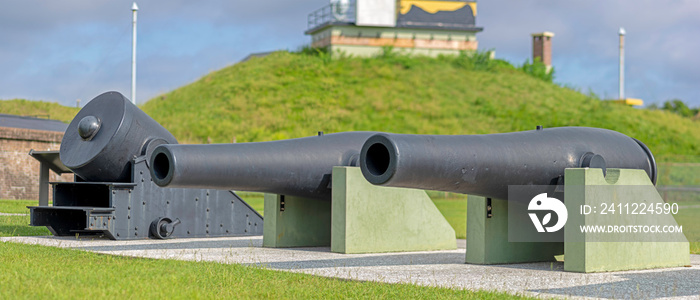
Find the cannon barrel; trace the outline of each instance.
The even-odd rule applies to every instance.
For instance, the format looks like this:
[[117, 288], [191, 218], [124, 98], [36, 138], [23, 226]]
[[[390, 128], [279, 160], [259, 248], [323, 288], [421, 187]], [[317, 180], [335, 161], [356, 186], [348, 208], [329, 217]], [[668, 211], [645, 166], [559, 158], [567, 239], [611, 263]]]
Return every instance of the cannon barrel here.
[[150, 157], [152, 178], [157, 185], [165, 187], [191, 187], [275, 193], [285, 195], [321, 199], [331, 199], [331, 175], [333, 166], [357, 166], [360, 150], [365, 140], [377, 132], [346, 132], [278, 141], [228, 144], [194, 145], [161, 145], [156, 148]]
[[69, 125], [63, 137], [59, 152], [59, 156], [62, 163], [76, 174], [87, 181], [100, 182], [127, 182], [131, 180], [131, 163], [133, 158], [142, 155], [148, 155], [157, 144], [176, 144], [177, 141], [173, 135], [137, 107], [120, 93], [116, 92], [106, 92], [96, 97], [83, 107]]
[[444, 191], [507, 199], [508, 185], [562, 185], [565, 168], [593, 167], [604, 168], [621, 168], [645, 170], [654, 185], [656, 180], [656, 164], [652, 153], [642, 142], [617, 132], [604, 129], [580, 127], [562, 127], [510, 133], [477, 135], [426, 135], [378, 134], [369, 138], [362, 147], [360, 162], [362, 173], [369, 182], [379, 185]]

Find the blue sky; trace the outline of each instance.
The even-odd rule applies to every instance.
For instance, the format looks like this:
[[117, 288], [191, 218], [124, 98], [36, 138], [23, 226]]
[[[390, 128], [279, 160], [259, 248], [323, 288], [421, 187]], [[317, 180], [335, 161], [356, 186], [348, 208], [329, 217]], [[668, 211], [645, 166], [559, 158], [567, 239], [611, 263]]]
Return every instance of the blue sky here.
[[[478, 2], [477, 25], [486, 29], [477, 35], [482, 50], [495, 49], [496, 56], [520, 65], [531, 56], [531, 32], [553, 31], [553, 63], [559, 83], [608, 98], [617, 97], [617, 30], [622, 26], [627, 30], [626, 71], [626, 95], [650, 103], [679, 98], [693, 106], [700, 106], [700, 0], [663, 1], [569, 0], [483, 0]], [[65, 105], [74, 105], [77, 98], [83, 103], [104, 91], [115, 90], [130, 95], [131, 25], [131, 1], [47, 1], [25, 0], [21, 1], [4, 1], [0, 17], [0, 99], [20, 98], [58, 102]], [[196, 80], [206, 74], [235, 63], [250, 53], [283, 49], [295, 50], [311, 41], [304, 33], [307, 14], [329, 2], [321, 0], [209, 1], [150, 0], [139, 2], [137, 101], [142, 103], [156, 96]]]

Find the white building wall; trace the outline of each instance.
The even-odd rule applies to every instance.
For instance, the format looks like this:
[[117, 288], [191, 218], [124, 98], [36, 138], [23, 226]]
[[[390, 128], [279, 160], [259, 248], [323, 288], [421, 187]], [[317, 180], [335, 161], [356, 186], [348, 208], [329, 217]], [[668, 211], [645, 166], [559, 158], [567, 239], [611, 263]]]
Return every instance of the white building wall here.
[[396, 27], [396, 0], [356, 0], [356, 25], [360, 26]]

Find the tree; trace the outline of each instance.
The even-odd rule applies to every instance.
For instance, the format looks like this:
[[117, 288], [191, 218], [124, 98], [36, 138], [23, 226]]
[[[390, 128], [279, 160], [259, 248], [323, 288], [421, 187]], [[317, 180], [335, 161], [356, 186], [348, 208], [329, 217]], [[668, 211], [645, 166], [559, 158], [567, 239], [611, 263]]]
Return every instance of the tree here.
[[684, 117], [693, 117], [699, 113], [700, 108], [691, 108], [686, 105], [682, 100], [678, 99], [672, 99], [667, 101], [662, 105], [661, 109], [675, 113]]

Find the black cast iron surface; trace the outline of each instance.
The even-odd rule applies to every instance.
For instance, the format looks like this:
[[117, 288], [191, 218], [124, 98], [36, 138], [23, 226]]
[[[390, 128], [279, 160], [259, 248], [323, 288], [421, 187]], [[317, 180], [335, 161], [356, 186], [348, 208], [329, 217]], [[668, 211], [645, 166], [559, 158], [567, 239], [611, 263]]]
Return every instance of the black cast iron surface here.
[[161, 186], [174, 187], [190, 187], [262, 192], [319, 199], [331, 199], [331, 174], [334, 166], [357, 166], [360, 150], [365, 140], [377, 132], [345, 132], [279, 141], [229, 144], [199, 145], [162, 145], [157, 147], [151, 156], [152, 176], [155, 183]]
[[362, 144], [376, 132], [343, 132], [281, 141], [232, 144], [200, 145], [162, 145], [157, 147], [151, 156], [151, 176], [157, 185], [171, 187], [190, 187], [220, 189], [230, 189], [241, 191], [262, 192], [301, 197], [331, 200], [331, 175], [334, 166], [357, 166]]
[[[88, 181], [117, 182], [130, 182], [131, 173], [129, 168], [132, 160], [143, 152], [148, 144], [161, 143], [178, 144], [174, 136], [118, 92], [106, 92], [96, 97], [83, 107], [69, 125], [64, 135], [60, 149], [60, 159], [64, 165], [82, 178]], [[87, 134], [84, 130], [94, 130]]]
[[85, 235], [101, 235], [118, 240], [151, 238], [262, 235], [263, 218], [232, 191], [190, 188], [162, 188], [153, 183], [148, 159], [157, 145], [177, 142], [169, 132], [117, 92], [107, 92], [95, 98], [79, 112], [69, 126], [64, 136], [59, 155], [63, 164], [79, 176], [80, 182], [68, 182], [54, 183], [53, 194], [53, 206], [43, 206], [29, 207], [32, 226], [46, 226], [55, 236]]
[[583, 167], [641, 169], [646, 171], [652, 182], [656, 182], [656, 163], [649, 149], [641, 142], [618, 132], [604, 129], [581, 127], [562, 127], [509, 133], [478, 135], [411, 135], [382, 133], [370, 137], [362, 147], [360, 162], [362, 173], [369, 182], [379, 185], [444, 191], [507, 199], [508, 185], [554, 185], [563, 184], [564, 169]]

